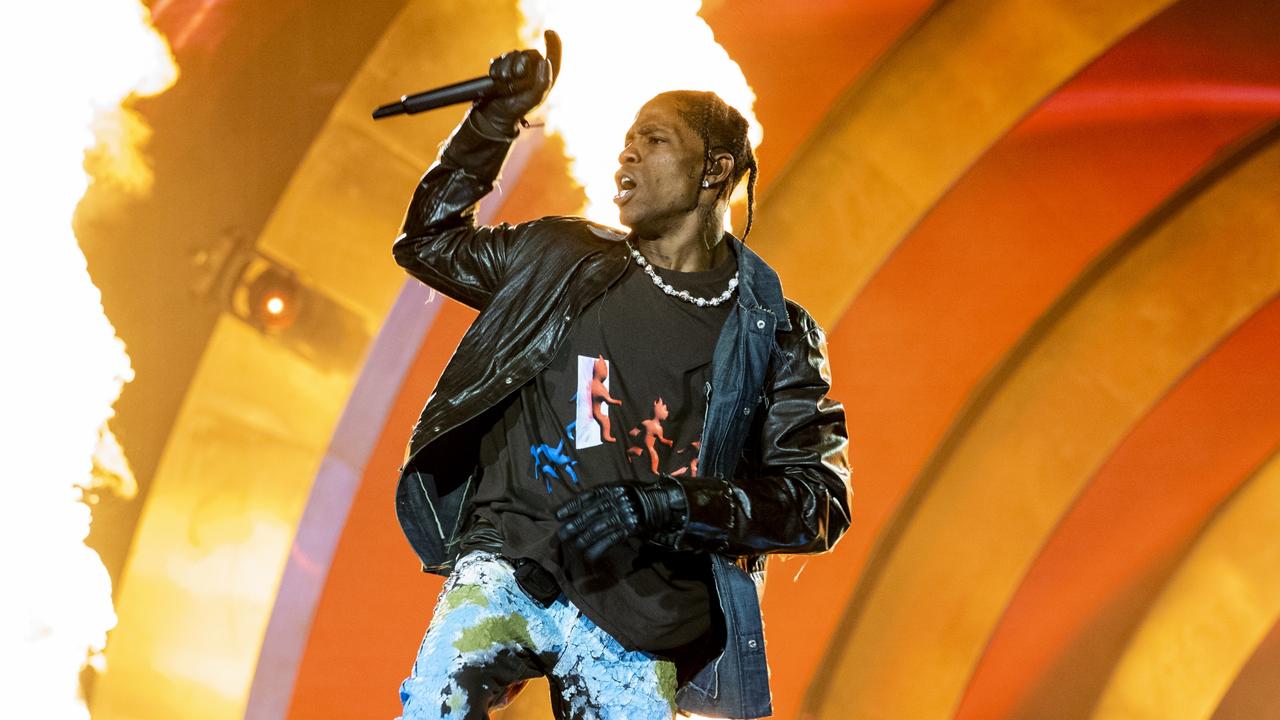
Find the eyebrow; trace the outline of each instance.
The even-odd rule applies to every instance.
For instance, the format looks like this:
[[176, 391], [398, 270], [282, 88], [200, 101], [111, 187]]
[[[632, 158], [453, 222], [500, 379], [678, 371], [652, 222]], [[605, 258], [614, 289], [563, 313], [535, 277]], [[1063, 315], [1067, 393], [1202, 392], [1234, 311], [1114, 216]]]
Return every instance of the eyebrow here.
[[647, 135], [657, 132], [667, 134], [671, 134], [671, 129], [664, 125], [652, 122], [648, 122], [633, 130], [629, 130], [624, 137], [624, 143], [629, 143], [633, 135]]

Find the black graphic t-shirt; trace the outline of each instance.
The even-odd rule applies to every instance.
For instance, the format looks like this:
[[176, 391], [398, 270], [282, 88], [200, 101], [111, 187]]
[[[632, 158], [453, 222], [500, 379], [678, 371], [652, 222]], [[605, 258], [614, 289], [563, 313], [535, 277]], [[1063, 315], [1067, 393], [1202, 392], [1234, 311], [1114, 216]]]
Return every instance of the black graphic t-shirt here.
[[[499, 541], [505, 557], [534, 560], [554, 576], [567, 596], [589, 617], [628, 648], [656, 652], [683, 646], [699, 638], [710, 628], [713, 597], [709, 558], [698, 554], [668, 552], [639, 541], [624, 542], [590, 566], [571, 547], [560, 547], [554, 510], [582, 489], [622, 480], [653, 481], [660, 471], [676, 476], [696, 474], [710, 366], [715, 344], [735, 297], [717, 307], [701, 307], [667, 295], [634, 262], [622, 279], [584, 310], [548, 368], [522, 389], [481, 441], [482, 478], [474, 498], [475, 509], [463, 550]], [[737, 268], [732, 256], [719, 267], [703, 272], [682, 273], [654, 268], [667, 283], [696, 297], [713, 298], [724, 291]]]

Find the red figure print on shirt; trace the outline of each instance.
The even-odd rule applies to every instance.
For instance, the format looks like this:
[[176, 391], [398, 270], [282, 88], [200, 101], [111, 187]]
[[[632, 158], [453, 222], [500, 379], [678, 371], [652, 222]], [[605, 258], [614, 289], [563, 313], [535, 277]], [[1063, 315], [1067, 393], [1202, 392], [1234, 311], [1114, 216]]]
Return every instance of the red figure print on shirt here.
[[700, 447], [700, 441], [692, 441], [688, 447], [677, 451], [677, 454], [682, 454], [688, 450], [693, 450], [693, 456], [689, 464], [681, 467], [670, 473], [671, 476], [676, 477], [687, 474], [697, 476], [698, 454]]
[[659, 459], [656, 447], [658, 441], [670, 447], [674, 444], [673, 440], [665, 438], [661, 422], [669, 417], [669, 408], [660, 396], [653, 404], [653, 418], [642, 421], [640, 428], [634, 428], [628, 433], [633, 436], [638, 436], [643, 427], [645, 450], [638, 447], [629, 448], [628, 452], [638, 457], [647, 449], [650, 459], [651, 471], [655, 474], [659, 474]]
[[607, 442], [617, 442], [611, 433], [610, 418], [603, 412], [604, 404], [621, 405], [621, 401], [612, 397], [604, 382], [608, 376], [608, 365], [602, 356], [598, 356], [593, 366], [593, 377], [589, 387], [593, 417], [600, 426], [602, 439]]

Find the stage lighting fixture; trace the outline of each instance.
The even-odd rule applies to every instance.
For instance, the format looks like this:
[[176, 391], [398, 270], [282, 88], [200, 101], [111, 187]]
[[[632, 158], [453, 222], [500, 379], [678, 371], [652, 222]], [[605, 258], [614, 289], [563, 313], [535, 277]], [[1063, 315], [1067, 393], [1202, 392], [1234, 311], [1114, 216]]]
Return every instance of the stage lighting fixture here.
[[196, 250], [192, 258], [199, 271], [193, 290], [267, 337], [323, 370], [355, 372], [372, 337], [364, 319], [357, 312], [326, 293], [314, 283], [282, 262], [251, 247], [246, 238], [227, 233], [211, 247]]
[[233, 302], [233, 308], [240, 311], [235, 314], [250, 324], [268, 334], [278, 334], [293, 326], [303, 309], [305, 291], [296, 274], [278, 265], [268, 265], [253, 269], [258, 272], [245, 286], [243, 304]]

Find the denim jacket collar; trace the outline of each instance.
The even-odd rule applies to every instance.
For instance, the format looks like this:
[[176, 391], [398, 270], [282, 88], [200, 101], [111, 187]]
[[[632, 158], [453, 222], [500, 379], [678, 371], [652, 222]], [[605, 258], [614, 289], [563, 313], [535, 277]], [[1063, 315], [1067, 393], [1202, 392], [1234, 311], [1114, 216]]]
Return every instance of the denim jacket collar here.
[[731, 234], [726, 232], [726, 241], [730, 243], [738, 258], [739, 274], [738, 301], [745, 309], [764, 308], [773, 314], [777, 320], [776, 331], [790, 331], [791, 325], [785, 303], [780, 279], [776, 273], [763, 259], [744, 243]]

